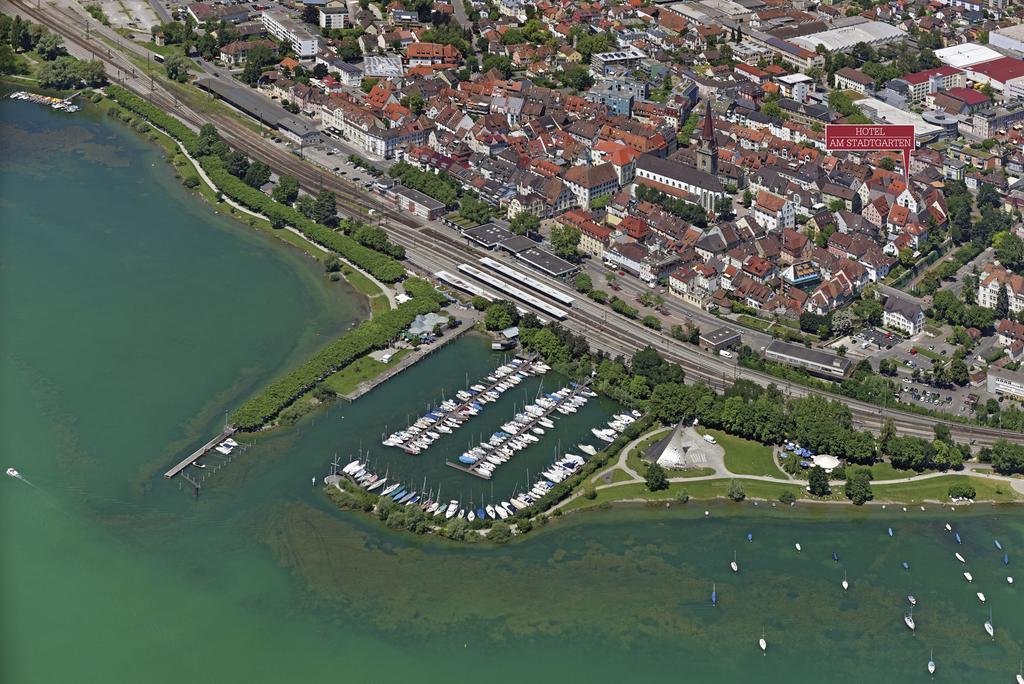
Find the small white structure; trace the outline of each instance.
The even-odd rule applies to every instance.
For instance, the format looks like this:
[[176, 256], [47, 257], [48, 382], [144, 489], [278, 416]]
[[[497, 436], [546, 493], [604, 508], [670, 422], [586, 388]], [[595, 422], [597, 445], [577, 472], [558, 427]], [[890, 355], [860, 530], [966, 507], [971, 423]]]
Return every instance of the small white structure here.
[[820, 467], [827, 473], [829, 473], [834, 469], [840, 465], [840, 460], [834, 456], [828, 455], [816, 455], [812, 457], [813, 464]]

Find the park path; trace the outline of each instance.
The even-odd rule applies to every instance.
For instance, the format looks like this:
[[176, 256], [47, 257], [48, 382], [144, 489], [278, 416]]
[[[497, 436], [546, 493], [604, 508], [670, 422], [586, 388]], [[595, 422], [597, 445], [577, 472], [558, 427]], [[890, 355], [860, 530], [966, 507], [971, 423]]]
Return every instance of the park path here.
[[[872, 488], [883, 488], [889, 485], [910, 483], [952, 475], [961, 474], [1008, 483], [1015, 492], [1024, 495], [1024, 479], [1010, 477], [987, 472], [979, 472], [978, 468], [987, 468], [986, 464], [968, 463], [961, 472], [934, 472], [893, 479], [872, 481]], [[595, 483], [616, 470], [621, 470], [627, 473], [632, 479], [595, 485], [595, 490], [603, 490], [633, 484], [641, 483], [645, 481], [639, 474], [627, 465], [627, 458], [634, 448], [651, 433], [647, 433], [633, 440], [622, 449], [614, 463], [591, 478], [590, 482]], [[669, 483], [685, 483], [724, 479], [726, 477], [737, 480], [757, 481], [781, 484], [804, 483], [780, 469], [780, 477], [731, 473], [724, 467], [724, 458], [722, 468], [711, 475], [692, 477], [668, 477]], [[563, 507], [583, 494], [582, 490], [577, 492], [555, 505], [552, 510]], [[836, 488], [845, 485], [845, 480], [830, 480], [830, 486]], [[773, 449], [773, 459], [778, 467], [778, 449]]]
[[[390, 309], [397, 308], [396, 294], [394, 290], [381, 282], [369, 273], [350, 262], [340, 255], [312, 241], [300, 231], [290, 225], [286, 225], [285, 229], [298, 236], [315, 249], [326, 254], [332, 254], [355, 271], [363, 275], [379, 288], [388, 300]], [[215, 192], [219, 192], [218, 188], [207, 175], [201, 166], [188, 152], [184, 145], [179, 141], [175, 141], [182, 153], [194, 168], [203, 181]], [[251, 210], [222, 194], [221, 197], [224, 202], [238, 211], [256, 218], [268, 221], [271, 219], [262, 214]]]

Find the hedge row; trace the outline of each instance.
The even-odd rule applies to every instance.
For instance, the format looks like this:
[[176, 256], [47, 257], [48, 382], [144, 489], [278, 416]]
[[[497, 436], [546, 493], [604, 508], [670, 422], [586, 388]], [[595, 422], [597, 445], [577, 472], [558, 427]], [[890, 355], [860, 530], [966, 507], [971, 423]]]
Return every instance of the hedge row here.
[[[215, 156], [202, 156], [197, 159], [207, 175], [221, 193], [238, 203], [266, 216], [273, 222], [287, 224], [295, 227], [308, 239], [339, 254], [344, 258], [369, 273], [382, 282], [393, 283], [402, 279], [406, 274], [404, 267], [394, 258], [359, 244], [356, 240], [310, 220], [294, 208], [277, 202], [257, 189], [251, 187], [227, 171], [222, 160]], [[112, 85], [106, 89], [108, 95], [124, 107], [145, 118], [182, 143], [191, 156], [195, 156], [199, 150], [199, 136], [177, 119], [120, 86]]]
[[215, 156], [205, 156], [198, 160], [211, 180], [224, 195], [250, 209], [266, 216], [273, 222], [281, 222], [295, 227], [309, 240], [337, 253], [350, 262], [369, 273], [382, 282], [393, 283], [402, 279], [406, 274], [405, 268], [396, 259], [361, 245], [354, 239], [308, 219], [296, 209], [277, 202], [259, 190], [251, 187], [228, 172], [222, 160]]
[[149, 102], [120, 86], [114, 85], [109, 85], [105, 88], [105, 92], [122, 106], [145, 118], [181, 142], [191, 154], [198, 149], [199, 136], [182, 122]]
[[327, 345], [309, 360], [280, 379], [273, 382], [258, 394], [241, 405], [229, 418], [230, 423], [241, 430], [252, 430], [262, 426], [323, 379], [373, 350], [386, 347], [419, 315], [438, 310], [436, 296], [417, 296], [393, 310], [380, 314], [373, 319], [366, 321]]

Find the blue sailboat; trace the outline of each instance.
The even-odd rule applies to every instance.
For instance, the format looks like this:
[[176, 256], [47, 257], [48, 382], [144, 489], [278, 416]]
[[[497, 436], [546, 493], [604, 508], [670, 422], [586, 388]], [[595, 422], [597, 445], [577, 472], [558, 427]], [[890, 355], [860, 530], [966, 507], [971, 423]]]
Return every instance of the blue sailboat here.
[[393, 495], [392, 494], [392, 498], [394, 501], [398, 501], [401, 497], [406, 495], [408, 493], [406, 489], [400, 488], [399, 487], [399, 491]]
[[1009, 564], [1009, 559], [1008, 554], [1004, 553], [1003, 560], [1004, 566]]
[[894, 533], [892, 528], [890, 526], [888, 529], [888, 535], [891, 539], [894, 535]]
[[716, 585], [713, 584], [713, 588], [711, 596], [712, 603], [713, 607], [717, 607], [717, 596]]
[[904, 569], [909, 571], [910, 570], [910, 566], [908, 562], [903, 560], [902, 565]]
[[960, 536], [958, 532], [956, 532], [954, 536], [957, 543], [958, 544], [962, 544], [962, 541]]
[[834, 562], [838, 562], [839, 560], [839, 558], [837, 552], [833, 551], [832, 554], [832, 559]]
[[747, 540], [748, 542], [752, 542], [753, 537], [752, 533], [747, 532]]

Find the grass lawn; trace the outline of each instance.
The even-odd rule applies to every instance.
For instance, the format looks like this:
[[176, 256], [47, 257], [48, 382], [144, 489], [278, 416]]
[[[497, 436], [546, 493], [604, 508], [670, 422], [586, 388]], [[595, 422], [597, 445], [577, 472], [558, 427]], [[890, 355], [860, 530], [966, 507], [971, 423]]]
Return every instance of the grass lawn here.
[[627, 454], [626, 465], [637, 473], [642, 477], [646, 476], [647, 462], [640, 457], [651, 445], [667, 436], [671, 432], [671, 428], [666, 429], [660, 428], [646, 434], [642, 440]]
[[977, 490], [977, 500], [991, 500], [1001, 502], [1012, 502], [1020, 499], [1009, 483], [961, 475], [950, 475], [917, 482], [886, 485], [878, 483], [872, 484], [876, 501], [893, 501], [905, 503], [912, 503], [927, 499], [948, 501], [948, 489], [953, 484], [970, 484]]
[[[730, 486], [730, 479], [718, 479], [684, 483], [672, 483], [668, 489], [655, 492], [650, 492], [643, 483], [627, 484], [598, 490], [596, 499], [589, 500], [584, 497], [578, 497], [564, 507], [565, 511], [591, 507], [605, 503], [628, 500], [669, 501], [675, 500], [679, 493], [685, 490], [694, 499], [708, 499], [726, 496]], [[799, 486], [780, 483], [772, 483], [757, 481], [740, 481], [747, 496], [752, 498], [775, 499], [784, 491], [790, 491], [799, 498], [805, 494]]]
[[694, 478], [708, 476], [714, 474], [714, 469], [709, 467], [703, 468], [679, 469], [666, 469], [667, 478]]
[[738, 321], [745, 326], [751, 328], [761, 331], [765, 331], [772, 325], [772, 321], [761, 319], [745, 314], [741, 314], [738, 318]]
[[704, 432], [711, 434], [725, 450], [725, 466], [731, 473], [740, 474], [761, 475], [786, 479], [784, 474], [774, 463], [770, 447], [751, 440], [748, 440], [716, 430], [705, 430]]
[[[633, 478], [628, 473], [620, 468], [616, 468], [604, 472], [611, 475], [609, 482], [612, 483], [629, 481]], [[596, 476], [591, 480], [596, 485], [605, 484], [607, 480], [602, 476]]]
[[324, 385], [333, 391], [341, 395], [349, 394], [357, 388], [360, 383], [376, 377], [395, 365], [402, 357], [410, 353], [410, 349], [403, 349], [396, 352], [388, 364], [380, 362], [368, 355], [360, 358], [346, 367], [330, 376], [323, 381]]
[[887, 462], [881, 462], [873, 465], [870, 468], [872, 474], [873, 480], [880, 481], [905, 478], [917, 474], [913, 471], [905, 471], [897, 470]]

